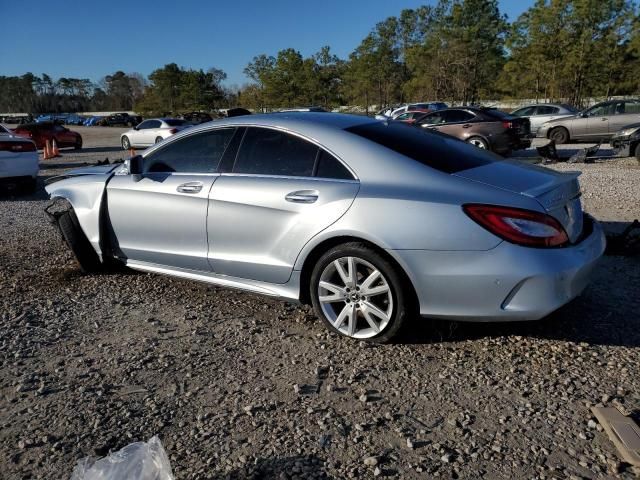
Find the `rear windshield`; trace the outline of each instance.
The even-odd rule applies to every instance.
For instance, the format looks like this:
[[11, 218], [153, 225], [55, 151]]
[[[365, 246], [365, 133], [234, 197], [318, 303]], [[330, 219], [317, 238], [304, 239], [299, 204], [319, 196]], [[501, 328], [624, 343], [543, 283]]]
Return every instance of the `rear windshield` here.
[[441, 133], [429, 131], [425, 131], [421, 128], [397, 122], [377, 122], [358, 125], [344, 129], [345, 130], [383, 146], [432, 168], [447, 173], [453, 173], [485, 165], [502, 160], [501, 157]]
[[184, 120], [174, 119], [168, 119], [163, 121], [169, 126], [180, 126], [185, 125], [186, 122]]

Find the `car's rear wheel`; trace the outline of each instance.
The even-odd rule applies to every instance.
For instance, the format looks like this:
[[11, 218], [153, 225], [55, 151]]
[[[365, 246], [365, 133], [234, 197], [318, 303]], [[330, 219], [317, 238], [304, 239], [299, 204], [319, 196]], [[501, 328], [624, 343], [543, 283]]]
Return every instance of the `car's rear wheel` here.
[[74, 147], [77, 150], [81, 149], [83, 145], [83, 143], [82, 138], [78, 138], [80, 139], [77, 139], [75, 144]]
[[156, 144], [162, 141], [163, 139], [163, 138], [159, 136], [160, 137], [156, 137], [155, 142]]
[[564, 144], [569, 142], [570, 137], [569, 133], [567, 129], [563, 127], [556, 127], [551, 130], [549, 134], [549, 139], [554, 140], [556, 144]]
[[467, 139], [466, 142], [477, 147], [485, 150], [489, 148], [487, 141], [480, 137], [476, 136]]
[[129, 150], [131, 147], [130, 141], [127, 136], [123, 136], [121, 140], [121, 144], [123, 149], [125, 150]]
[[80, 266], [81, 270], [85, 273], [91, 273], [101, 271], [102, 265], [98, 256], [85, 235], [80, 226], [74, 211], [72, 209], [65, 212], [58, 217], [58, 224], [61, 232], [66, 242], [74, 254]]
[[330, 330], [351, 338], [376, 342], [385, 342], [391, 339], [399, 330], [411, 310], [410, 301], [404, 278], [394, 265], [375, 250], [365, 244], [354, 242], [337, 246], [329, 250], [318, 260], [311, 275], [310, 292], [313, 305], [317, 315], [326, 323]]

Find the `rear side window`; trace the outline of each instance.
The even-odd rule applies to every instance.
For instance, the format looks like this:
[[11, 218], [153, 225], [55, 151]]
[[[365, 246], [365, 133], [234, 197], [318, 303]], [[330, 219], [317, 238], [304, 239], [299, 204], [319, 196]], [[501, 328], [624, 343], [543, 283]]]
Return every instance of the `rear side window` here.
[[161, 172], [172, 173], [212, 173], [216, 172], [221, 158], [234, 133], [234, 128], [225, 128], [193, 135], [175, 141], [146, 157], [143, 164], [145, 173]]
[[519, 116], [528, 116], [533, 115], [536, 110], [536, 107], [530, 106], [531, 107], [527, 107], [519, 109], [513, 112], [512, 111], [512, 115]]
[[318, 159], [316, 176], [323, 178], [348, 180], [352, 180], [353, 176], [342, 163], [330, 154], [320, 148]]
[[628, 114], [639, 113], [640, 113], [640, 102], [630, 102], [628, 101], [623, 103], [625, 103], [624, 113]]
[[422, 164], [446, 173], [453, 173], [485, 165], [502, 160], [501, 157], [470, 145], [446, 135], [428, 131], [400, 123], [391, 123], [378, 122], [359, 125], [347, 128], [346, 131], [367, 139], [414, 160]]
[[296, 136], [277, 130], [251, 127], [246, 132], [236, 159], [233, 172], [238, 173], [289, 176], [312, 176], [318, 147]]
[[548, 106], [538, 106], [536, 110], [536, 114], [539, 115], [548, 115], [555, 114], [559, 112], [559, 108], [558, 107]]

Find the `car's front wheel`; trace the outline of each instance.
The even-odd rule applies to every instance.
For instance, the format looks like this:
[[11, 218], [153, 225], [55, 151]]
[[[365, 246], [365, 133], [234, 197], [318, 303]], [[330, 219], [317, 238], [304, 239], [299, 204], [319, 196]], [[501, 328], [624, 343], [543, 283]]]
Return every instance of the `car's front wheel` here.
[[61, 214], [58, 218], [58, 225], [63, 236], [66, 242], [74, 254], [80, 266], [81, 270], [85, 273], [91, 273], [100, 271], [102, 267], [99, 257], [82, 230], [74, 211], [71, 209]]
[[566, 128], [562, 127], [556, 127], [551, 130], [549, 134], [549, 139], [554, 140], [556, 144], [564, 144], [569, 142], [570, 138], [569, 132]]
[[312, 302], [317, 315], [325, 322], [330, 329], [344, 336], [367, 341], [384, 342], [389, 340], [398, 332], [406, 318], [412, 311], [411, 302], [404, 278], [395, 266], [378, 252], [365, 244], [354, 242], [337, 246], [326, 252], [318, 261], [313, 270], [310, 285]]
[[131, 147], [130, 141], [127, 136], [123, 136], [121, 140], [121, 144], [123, 149], [125, 150], [129, 150]]
[[156, 136], [155, 142], [156, 144], [162, 141], [163, 139], [163, 137], [159, 136], [157, 138]]

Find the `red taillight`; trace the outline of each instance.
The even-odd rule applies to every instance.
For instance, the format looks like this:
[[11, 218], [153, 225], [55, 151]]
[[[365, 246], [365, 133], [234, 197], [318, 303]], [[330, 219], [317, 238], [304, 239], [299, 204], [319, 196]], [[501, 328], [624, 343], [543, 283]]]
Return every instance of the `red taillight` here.
[[174, 134], [178, 132], [179, 130], [175, 128], [173, 128], [169, 130], [169, 133]]
[[463, 206], [464, 212], [477, 223], [500, 238], [516, 244], [533, 247], [559, 247], [568, 243], [568, 237], [563, 227], [555, 218], [543, 213], [517, 208], [478, 204], [468, 204]]
[[6, 151], [18, 153], [25, 152], [31, 152], [36, 151], [36, 147], [34, 143], [30, 141], [26, 142], [18, 141], [0, 141], [0, 151]]
[[510, 121], [506, 121], [506, 120], [502, 122], [503, 128], [508, 129], [514, 128], [513, 127], [513, 123]]

